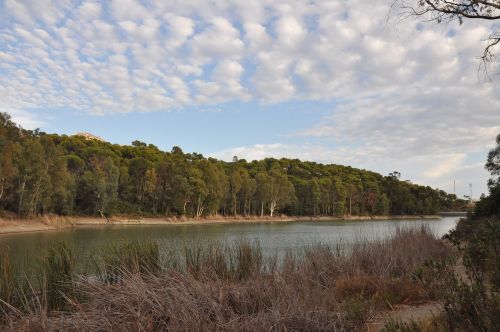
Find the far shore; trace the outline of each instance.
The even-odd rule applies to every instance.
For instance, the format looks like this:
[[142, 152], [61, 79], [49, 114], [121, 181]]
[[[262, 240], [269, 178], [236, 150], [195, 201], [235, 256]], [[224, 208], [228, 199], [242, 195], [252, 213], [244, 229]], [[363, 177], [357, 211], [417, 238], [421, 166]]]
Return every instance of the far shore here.
[[238, 216], [234, 217], [222, 216], [213, 216], [208, 218], [164, 217], [113, 217], [108, 220], [104, 218], [92, 217], [78, 217], [46, 216], [30, 219], [0, 219], [0, 234], [5, 234], [31, 232], [51, 231], [77, 227], [94, 226], [125, 225], [189, 225], [212, 224], [247, 223], [275, 222], [324, 221], [369, 221], [402, 220], [441, 219], [440, 215], [408, 215], [386, 216], [346, 216], [342, 217], [324, 216], [282, 216], [273, 217], [267, 216], [262, 217], [258, 216]]

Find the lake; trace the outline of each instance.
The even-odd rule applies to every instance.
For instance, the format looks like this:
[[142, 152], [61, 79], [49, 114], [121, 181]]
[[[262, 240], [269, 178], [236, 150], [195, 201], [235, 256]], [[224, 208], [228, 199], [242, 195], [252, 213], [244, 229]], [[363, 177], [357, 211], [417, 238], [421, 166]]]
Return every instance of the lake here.
[[445, 217], [437, 220], [336, 221], [270, 222], [242, 223], [171, 225], [115, 225], [66, 229], [56, 231], [0, 235], [0, 247], [9, 246], [13, 254], [19, 258], [30, 261], [40, 255], [41, 250], [51, 242], [63, 240], [72, 243], [82, 257], [91, 252], [98, 252], [102, 248], [116, 241], [135, 238], [140, 239], [146, 238], [155, 240], [163, 250], [181, 250], [185, 245], [202, 244], [217, 241], [224, 244], [229, 244], [240, 239], [245, 239], [259, 242], [265, 254], [269, 255], [276, 254], [280, 255], [286, 250], [297, 251], [307, 245], [313, 244], [318, 242], [334, 246], [339, 245], [347, 245], [358, 240], [375, 240], [390, 237], [398, 227], [417, 227], [421, 225], [428, 225], [437, 236], [442, 236], [455, 227], [459, 217]]

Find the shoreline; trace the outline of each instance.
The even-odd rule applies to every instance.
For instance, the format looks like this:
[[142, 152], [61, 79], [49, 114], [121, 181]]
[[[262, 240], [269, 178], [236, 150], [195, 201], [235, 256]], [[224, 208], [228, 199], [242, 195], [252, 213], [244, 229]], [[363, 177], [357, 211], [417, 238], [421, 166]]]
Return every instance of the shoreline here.
[[8, 234], [54, 231], [72, 228], [79, 228], [89, 226], [137, 225], [187, 225], [220, 224], [249, 223], [299, 222], [344, 221], [373, 221], [396, 220], [426, 220], [441, 219], [442, 217], [438, 215], [414, 215], [388, 216], [346, 216], [342, 217], [322, 216], [315, 217], [309, 216], [279, 216], [275, 217], [245, 216], [230, 217], [216, 216], [207, 218], [143, 217], [134, 218], [128, 217], [114, 217], [108, 222], [106, 219], [94, 217], [72, 217], [46, 216], [35, 219], [0, 219], [0, 235]]

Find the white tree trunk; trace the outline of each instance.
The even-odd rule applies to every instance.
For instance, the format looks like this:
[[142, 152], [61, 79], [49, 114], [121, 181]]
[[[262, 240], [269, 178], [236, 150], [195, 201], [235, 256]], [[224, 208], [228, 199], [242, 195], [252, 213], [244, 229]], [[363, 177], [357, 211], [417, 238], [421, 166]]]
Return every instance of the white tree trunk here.
[[203, 205], [203, 201], [200, 196], [199, 198], [198, 196], [198, 200], [197, 207], [196, 216], [199, 217], [202, 215], [204, 209]]
[[270, 216], [273, 217], [273, 214], [276, 208], [277, 204], [275, 200], [272, 200], [270, 203], [270, 208], [269, 206], [270, 212]]

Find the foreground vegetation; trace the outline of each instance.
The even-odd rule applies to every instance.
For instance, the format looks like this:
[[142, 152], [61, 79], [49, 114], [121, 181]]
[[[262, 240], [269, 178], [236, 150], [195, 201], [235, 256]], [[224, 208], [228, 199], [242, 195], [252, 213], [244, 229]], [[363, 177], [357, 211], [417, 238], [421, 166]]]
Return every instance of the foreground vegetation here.
[[498, 331], [500, 327], [500, 254], [499, 250], [500, 238], [500, 220], [499, 216], [481, 217], [471, 215], [467, 218], [460, 220], [455, 230], [451, 231], [446, 237], [449, 242], [453, 243], [458, 250], [460, 259], [456, 262], [451, 261], [443, 262], [427, 262], [417, 276], [424, 289], [432, 289], [434, 295], [442, 310], [440, 314], [423, 321], [403, 321], [395, 319], [387, 320], [383, 331], [431, 332], [440, 331], [444, 332], [453, 331]]
[[279, 213], [290, 215], [397, 215], [434, 214], [440, 211], [465, 209], [466, 202], [442, 191], [401, 180], [398, 171], [385, 176], [373, 172], [337, 165], [325, 165], [293, 159], [269, 159], [249, 162], [235, 158], [233, 162], [225, 162], [193, 153], [185, 153], [176, 146], [169, 152], [163, 152], [153, 145], [135, 141], [129, 146], [122, 146], [84, 137], [49, 134], [21, 129], [4, 113], [0, 113], [0, 216], [29, 217], [45, 214], [94, 216], [129, 215], [201, 217], [211, 215], [275, 215]]
[[[1, 290], [3, 315], [1, 330], [51, 331], [55, 330], [90, 331], [128, 330], [143, 331], [174, 330], [326, 330], [351, 331], [364, 329], [375, 313], [399, 303], [419, 303], [433, 298], [435, 294], [423, 288], [414, 275], [427, 260], [445, 262], [453, 256], [453, 251], [432, 235], [428, 228], [399, 229], [393, 238], [377, 242], [361, 241], [350, 247], [331, 247], [319, 244], [307, 247], [299, 254], [288, 253], [281, 257], [265, 257], [258, 243], [243, 241], [227, 246], [216, 244], [187, 248], [181, 253], [162, 253], [156, 244], [150, 241], [139, 242], [123, 241], [94, 256], [95, 268], [85, 274], [78, 274], [74, 251], [67, 243], [57, 243], [47, 248], [40, 265], [42, 277], [38, 286], [24, 282], [22, 278], [2, 278]], [[16, 273], [9, 271], [9, 256], [2, 251], [2, 271], [10, 276]]]
[[489, 196], [482, 196], [473, 212], [466, 218], [460, 220], [456, 228], [446, 236], [447, 240], [457, 248], [460, 254], [457, 270], [457, 264], [449, 264], [433, 262], [428, 263], [422, 273], [420, 279], [425, 288], [434, 289], [437, 299], [441, 305], [443, 313], [427, 322], [411, 322], [389, 321], [386, 325], [385, 331], [500, 331], [500, 176], [500, 134], [496, 139], [496, 147], [489, 152], [485, 167], [491, 173], [492, 177], [488, 182]]

